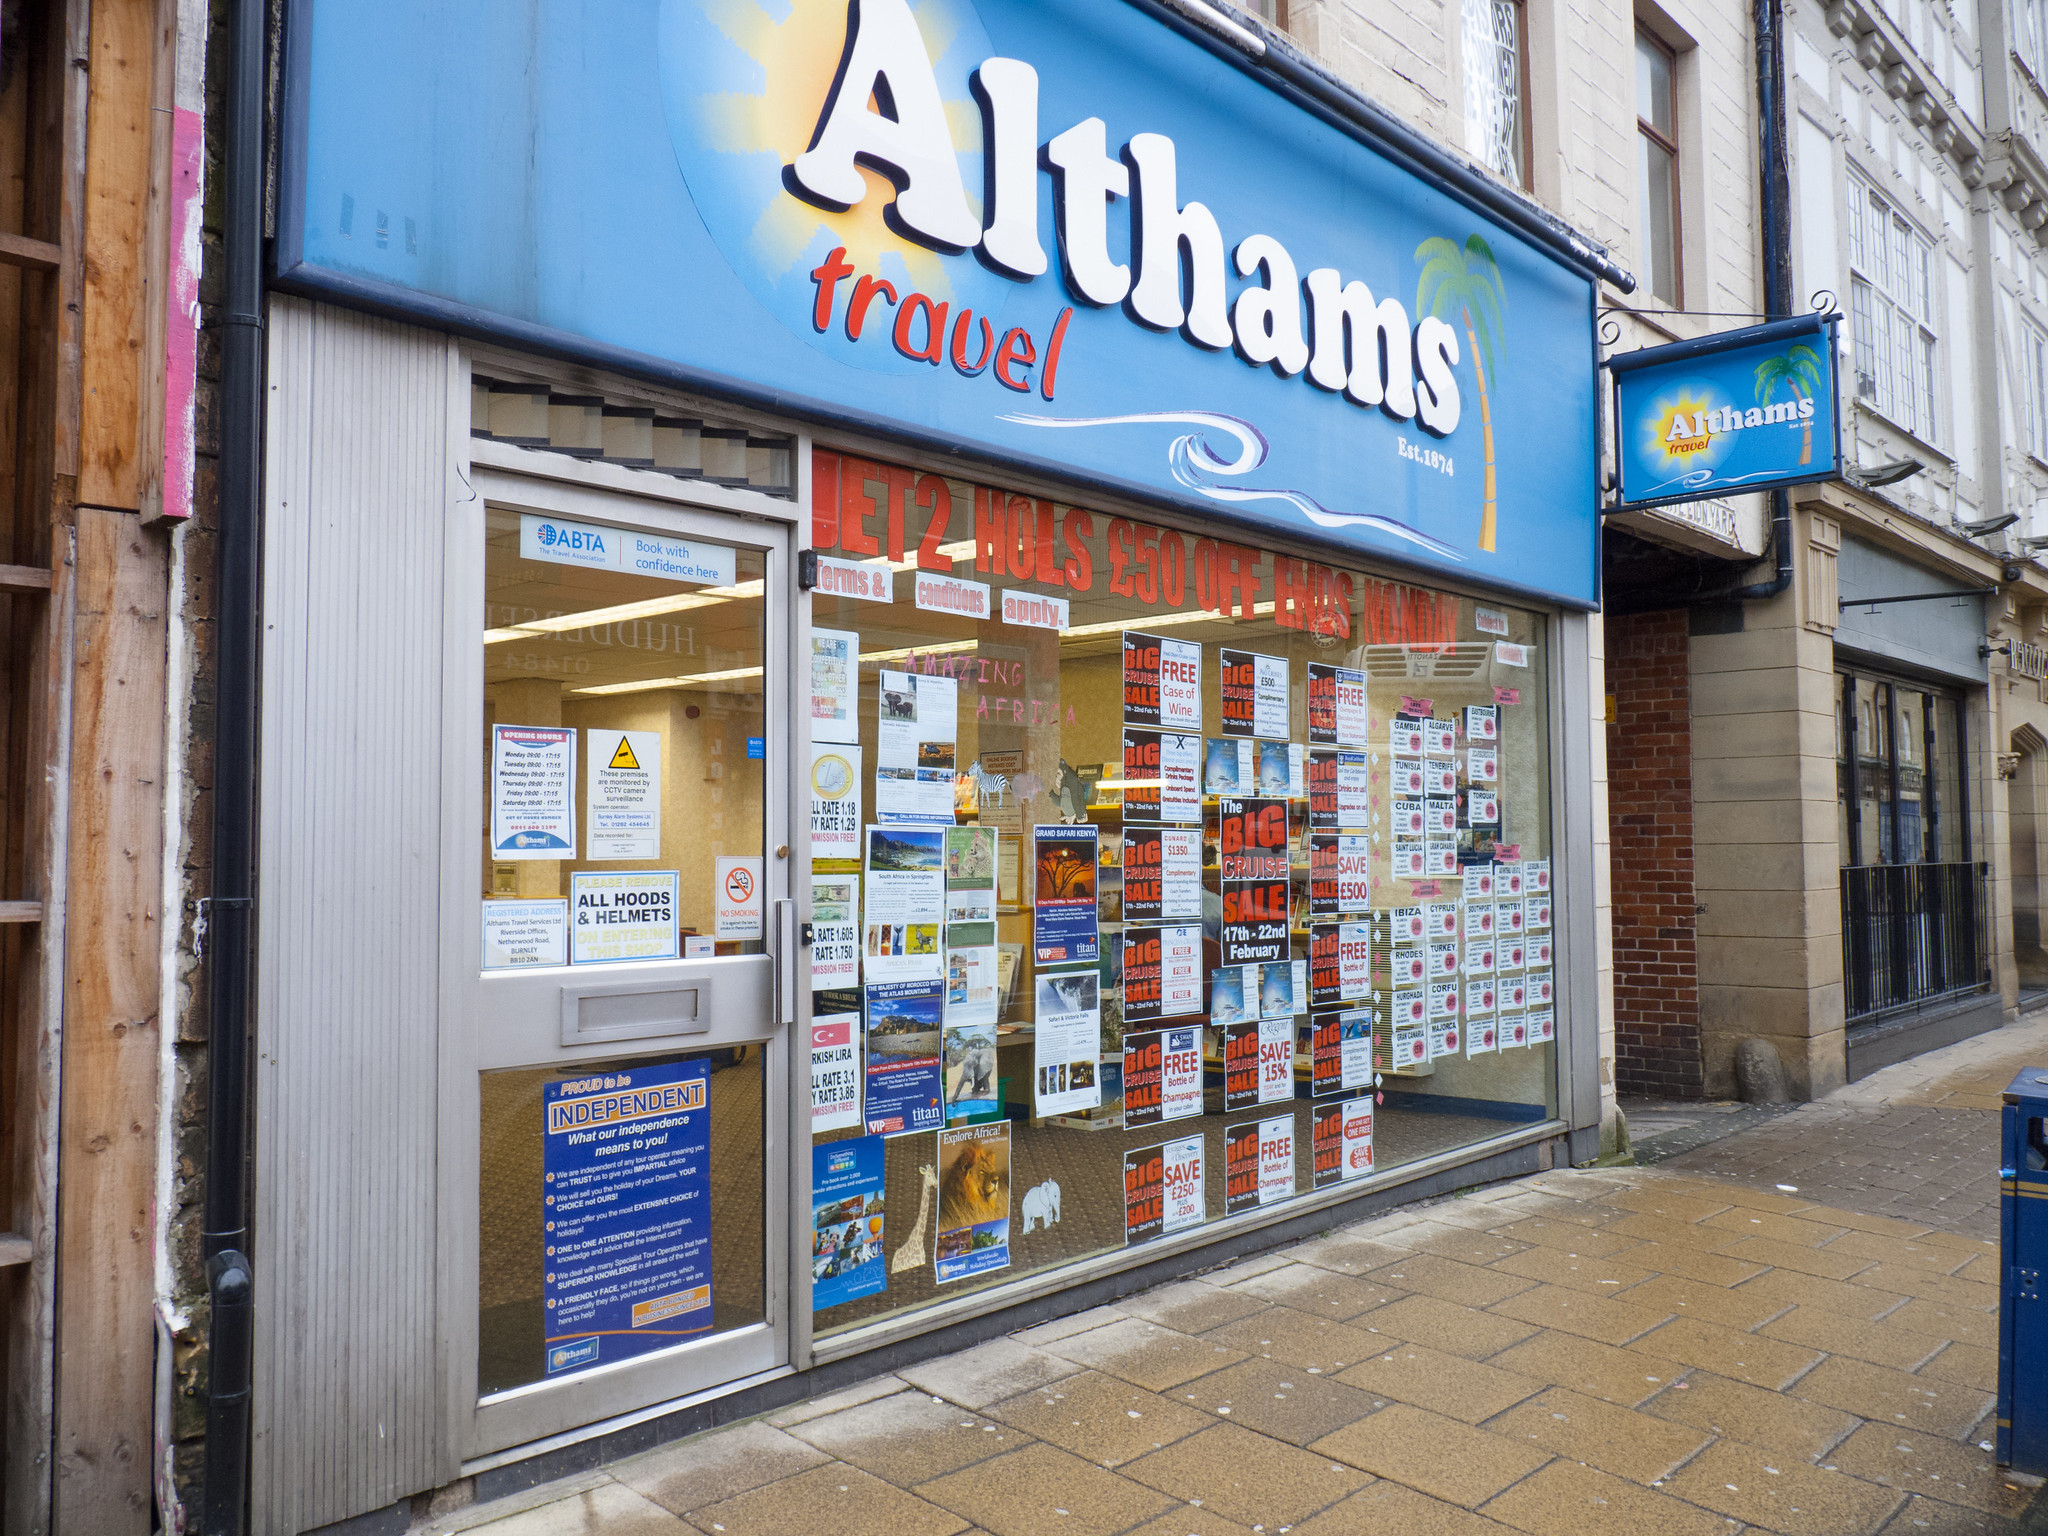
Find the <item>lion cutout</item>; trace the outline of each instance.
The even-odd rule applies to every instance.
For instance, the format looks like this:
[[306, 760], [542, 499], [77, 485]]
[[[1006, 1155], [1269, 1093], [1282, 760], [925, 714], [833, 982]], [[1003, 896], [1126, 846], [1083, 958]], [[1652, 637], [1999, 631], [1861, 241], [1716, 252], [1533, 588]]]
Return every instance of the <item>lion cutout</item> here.
[[942, 1231], [1008, 1219], [1009, 1212], [1005, 1161], [989, 1145], [976, 1141], [963, 1146], [942, 1175], [939, 1226]]

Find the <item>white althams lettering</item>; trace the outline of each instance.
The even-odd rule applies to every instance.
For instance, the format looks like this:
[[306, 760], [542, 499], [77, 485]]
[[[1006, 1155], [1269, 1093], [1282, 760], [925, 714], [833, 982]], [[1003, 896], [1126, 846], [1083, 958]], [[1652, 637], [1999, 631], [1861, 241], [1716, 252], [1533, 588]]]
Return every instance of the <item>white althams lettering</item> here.
[[1368, 287], [1357, 279], [1343, 285], [1335, 268], [1317, 268], [1306, 279], [1314, 343], [1307, 374], [1313, 383], [1332, 391], [1342, 390], [1362, 406], [1378, 406], [1395, 419], [1406, 420], [1416, 415], [1412, 342], [1406, 310], [1391, 297], [1376, 304]]
[[1309, 363], [1309, 348], [1303, 336], [1299, 281], [1294, 263], [1284, 247], [1273, 237], [1260, 234], [1247, 237], [1236, 247], [1235, 264], [1239, 275], [1248, 277], [1263, 267], [1265, 283], [1241, 291], [1232, 310], [1238, 350], [1255, 367], [1270, 363], [1283, 375], [1299, 374]]
[[[897, 188], [889, 219], [899, 232], [938, 247], [963, 250], [978, 244], [982, 230], [967, 201], [950, 128], [932, 66], [907, 0], [854, 0], [848, 7], [849, 44], [844, 66], [824, 109], [812, 145], [789, 167], [794, 181], [816, 200], [841, 210], [859, 204], [868, 190], [858, 166], [866, 165], [888, 178]], [[878, 113], [868, 106], [871, 97], [883, 110]]]
[[1459, 388], [1454, 369], [1461, 356], [1456, 332], [1445, 322], [1433, 316], [1424, 318], [1414, 329], [1414, 350], [1419, 383], [1417, 402], [1419, 425], [1438, 437], [1450, 435], [1457, 427], [1461, 412]]
[[[1138, 277], [1129, 294], [1130, 308], [1141, 321], [1165, 330], [1185, 326], [1190, 339], [1217, 350], [1229, 346], [1233, 338], [1226, 310], [1224, 241], [1214, 215], [1201, 203], [1178, 204], [1175, 148], [1171, 138], [1146, 132], [1132, 137], [1125, 152], [1137, 172], [1132, 197], [1132, 249], [1138, 265]], [[1185, 243], [1191, 304], [1183, 305], [1182, 243]]]
[[1034, 67], [1017, 60], [992, 56], [980, 65], [972, 80], [984, 120], [984, 194], [986, 221], [980, 243], [983, 256], [1001, 271], [1025, 279], [1043, 275], [1049, 263], [1038, 237], [1037, 155], [1038, 77]]
[[1046, 144], [1045, 159], [1054, 170], [1058, 186], [1059, 242], [1070, 285], [1083, 300], [1099, 306], [1118, 305], [1130, 290], [1129, 266], [1111, 261], [1107, 248], [1107, 199], [1130, 194], [1129, 168], [1106, 154], [1106, 128], [1101, 118], [1088, 118], [1061, 133]]

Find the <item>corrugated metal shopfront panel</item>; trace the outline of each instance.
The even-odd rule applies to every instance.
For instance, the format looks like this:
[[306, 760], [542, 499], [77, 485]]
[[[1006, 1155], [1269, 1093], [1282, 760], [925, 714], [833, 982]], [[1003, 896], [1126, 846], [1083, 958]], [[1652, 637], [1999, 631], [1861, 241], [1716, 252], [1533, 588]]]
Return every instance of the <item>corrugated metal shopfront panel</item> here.
[[282, 298], [271, 309], [263, 654], [257, 1001], [255, 1531], [291, 1534], [381, 1507], [456, 1475], [439, 1382], [435, 1296], [440, 822], [445, 494], [453, 349], [443, 335]]

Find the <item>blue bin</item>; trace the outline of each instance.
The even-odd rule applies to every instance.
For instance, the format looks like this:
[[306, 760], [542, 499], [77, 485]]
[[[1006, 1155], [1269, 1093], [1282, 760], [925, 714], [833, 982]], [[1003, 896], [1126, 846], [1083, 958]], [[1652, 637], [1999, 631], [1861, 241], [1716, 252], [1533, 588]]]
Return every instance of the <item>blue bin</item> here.
[[2029, 1473], [2048, 1475], [2048, 1286], [2042, 1278], [2048, 1270], [2048, 1068], [2023, 1069], [2004, 1092], [2001, 1182], [2001, 1293], [1996, 1455], [1998, 1463]]

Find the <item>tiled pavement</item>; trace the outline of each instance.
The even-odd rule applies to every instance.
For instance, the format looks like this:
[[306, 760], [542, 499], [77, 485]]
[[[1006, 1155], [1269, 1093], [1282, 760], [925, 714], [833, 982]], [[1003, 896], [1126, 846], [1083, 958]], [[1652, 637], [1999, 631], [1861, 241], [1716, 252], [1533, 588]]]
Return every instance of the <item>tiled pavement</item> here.
[[[1996, 1368], [1996, 1247], [1971, 1231], [1992, 1166], [1930, 1160], [1915, 1121], [1929, 1110], [1986, 1122], [2021, 1056], [2048, 1060], [2048, 1028], [2026, 1027], [1951, 1048], [1856, 1084], [1836, 1101], [1776, 1117], [1677, 1160], [1706, 1160], [1717, 1177], [1663, 1167], [1545, 1173], [1392, 1214], [866, 1383], [860, 1387], [489, 1505], [415, 1523], [415, 1531], [487, 1531], [489, 1536], [818, 1536], [822, 1533], [1205, 1536], [1294, 1531], [1306, 1536], [1662, 1536], [1940, 1536], [2017, 1531], [2034, 1488], [2000, 1474], [1987, 1451]], [[1820, 1110], [1833, 1109], [1861, 1127], [1838, 1135]], [[1899, 1170], [1924, 1175], [1898, 1189], [1877, 1180]]]
[[[1998, 1220], [1997, 1168], [2000, 1094], [2023, 1066], [2048, 1063], [2048, 1015], [2037, 1014], [2016, 1027], [1998, 1030], [1890, 1067], [1819, 1101], [1743, 1124], [1742, 1130], [1662, 1161], [1664, 1167], [1731, 1178], [1768, 1187], [1786, 1181], [1814, 1201], [1995, 1240]], [[1645, 1156], [1654, 1157], [1659, 1138], [1645, 1144]], [[1703, 1117], [1703, 1128], [1712, 1130], [1712, 1117]]]

